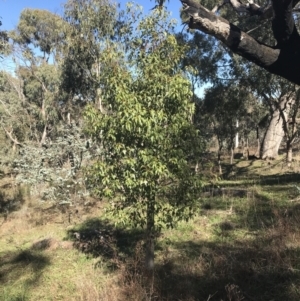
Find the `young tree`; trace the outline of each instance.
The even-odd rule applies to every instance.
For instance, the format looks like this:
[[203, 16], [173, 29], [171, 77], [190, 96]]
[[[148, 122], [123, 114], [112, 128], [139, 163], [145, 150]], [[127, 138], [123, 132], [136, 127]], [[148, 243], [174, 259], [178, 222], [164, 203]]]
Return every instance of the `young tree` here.
[[[135, 31], [128, 36], [135, 46], [128, 51], [116, 44], [113, 52], [111, 42], [102, 54], [102, 98], [107, 107], [102, 111], [91, 105], [86, 112], [86, 121], [88, 125], [88, 132], [103, 145], [104, 153], [101, 159], [97, 160], [89, 170], [88, 175], [91, 184], [98, 195], [110, 198], [112, 209], [120, 214], [120, 221], [126, 219], [136, 226], [146, 227], [146, 267], [151, 273], [154, 265], [154, 242], [156, 233], [163, 225], [171, 227], [179, 220], [191, 217], [194, 209], [192, 205], [196, 199], [195, 193], [199, 187], [199, 181], [191, 168], [189, 158], [197, 158], [203, 145], [196, 130], [191, 121], [194, 113], [194, 105], [191, 101], [191, 89], [189, 81], [185, 78], [178, 65], [184, 53], [183, 48], [178, 45], [172, 33], [173, 23], [168, 23], [165, 10], [154, 10], [152, 14], [139, 22]], [[133, 14], [132, 7], [128, 13]]]

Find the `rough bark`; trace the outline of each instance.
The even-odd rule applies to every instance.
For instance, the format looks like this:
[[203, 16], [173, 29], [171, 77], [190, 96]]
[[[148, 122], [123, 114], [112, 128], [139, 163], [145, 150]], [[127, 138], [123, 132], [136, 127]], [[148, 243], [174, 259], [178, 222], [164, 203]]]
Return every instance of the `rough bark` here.
[[[294, 83], [300, 84], [299, 69], [300, 71], [300, 38], [296, 29], [292, 13], [295, 6], [299, 1], [285, 0], [272, 0], [272, 11], [274, 16], [272, 24], [272, 28], [274, 36], [277, 41], [276, 47], [266, 45], [258, 41], [224, 18], [216, 16], [214, 12], [210, 11], [203, 6], [196, 0], [181, 0], [185, 11], [189, 14], [190, 18], [189, 27], [193, 29], [197, 29], [214, 37], [222, 42], [232, 51], [272, 73], [281, 76]], [[247, 8], [246, 12], [258, 15], [260, 14], [264, 15], [268, 10], [262, 11], [262, 9], [253, 9]], [[245, 9], [241, 3], [237, 9]], [[233, 2], [238, 3], [237, 1], [228, 1], [232, 4]]]

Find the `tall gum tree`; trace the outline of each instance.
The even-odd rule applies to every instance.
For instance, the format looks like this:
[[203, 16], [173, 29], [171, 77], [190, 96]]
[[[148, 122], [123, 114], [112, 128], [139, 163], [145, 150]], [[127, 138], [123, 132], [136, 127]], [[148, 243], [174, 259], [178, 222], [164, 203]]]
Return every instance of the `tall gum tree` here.
[[[207, 81], [217, 85], [221, 82], [226, 85], [231, 82], [231, 84], [238, 84], [254, 92], [259, 101], [263, 101], [269, 109], [268, 120], [263, 129], [265, 131], [260, 142], [260, 148], [257, 153], [264, 159], [277, 157], [280, 145], [284, 136], [291, 142], [286, 145], [291, 149], [296, 133], [296, 126], [287, 121], [298, 114], [295, 110], [297, 106], [294, 99], [296, 94], [291, 92], [295, 90], [295, 85], [281, 77], [268, 72], [247, 61], [237, 54], [234, 54], [227, 46], [223, 47], [224, 43], [218, 43], [218, 40], [211, 40], [211, 36], [199, 31], [195, 31], [188, 39], [183, 36], [181, 39], [183, 43], [188, 43], [191, 50], [186, 55], [184, 63], [192, 67], [196, 71], [198, 83]], [[241, 5], [233, 1], [231, 2], [227, 1], [220, 3], [214, 1], [208, 2], [204, 0], [200, 2], [210, 8], [212, 12], [216, 13], [229, 20], [234, 20], [235, 26], [241, 28], [246, 32], [251, 34], [253, 39], [272, 45], [276, 43], [272, 30], [272, 14], [261, 19], [259, 16], [247, 13], [243, 10]], [[191, 16], [188, 11], [183, 9], [182, 14], [182, 20], [189, 20]], [[259, 4], [264, 4], [261, 0]]]
[[[297, 132], [297, 120], [299, 108], [298, 86], [280, 77], [267, 72], [263, 69], [249, 63], [250, 66], [245, 77], [245, 81], [261, 103], [268, 109], [268, 115], [261, 119], [258, 127], [263, 128], [264, 132], [261, 136], [260, 151], [259, 151], [261, 159], [274, 158], [278, 157], [278, 152], [284, 137], [286, 144], [286, 154], [291, 153], [287, 158], [287, 162], [291, 161], [292, 148], [294, 143]], [[258, 77], [260, 81], [256, 81]]]

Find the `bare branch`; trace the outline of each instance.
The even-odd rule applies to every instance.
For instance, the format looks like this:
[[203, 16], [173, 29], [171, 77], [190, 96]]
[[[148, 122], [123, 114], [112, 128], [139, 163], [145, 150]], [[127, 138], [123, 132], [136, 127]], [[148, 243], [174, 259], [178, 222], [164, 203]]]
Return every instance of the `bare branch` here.
[[230, 2], [230, 0], [225, 0], [221, 2], [215, 6], [212, 10], [213, 13], [215, 13], [219, 11], [223, 6]]
[[272, 6], [271, 1], [267, 1], [265, 5], [264, 6], [260, 6], [257, 4], [252, 0], [248, 0], [248, 1], [247, 5], [237, 0], [222, 0], [224, 1], [220, 3], [213, 8], [212, 12], [214, 13], [220, 10], [224, 5], [229, 4], [230, 4], [237, 13], [245, 13], [251, 15], [251, 16], [256, 15], [260, 16], [264, 19], [272, 17], [273, 12], [272, 11]]
[[9, 132], [3, 125], [2, 127], [4, 130], [9, 139], [16, 145], [18, 145], [22, 147], [23, 146], [17, 139], [12, 136], [13, 130], [12, 130]]

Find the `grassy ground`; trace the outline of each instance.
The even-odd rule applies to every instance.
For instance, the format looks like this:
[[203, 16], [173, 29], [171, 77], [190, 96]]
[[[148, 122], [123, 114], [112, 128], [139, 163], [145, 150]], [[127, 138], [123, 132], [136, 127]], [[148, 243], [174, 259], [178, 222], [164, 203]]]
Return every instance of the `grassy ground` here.
[[[156, 265], [153, 289], [148, 291], [142, 271], [143, 253], [142, 234], [139, 230], [115, 229], [112, 221], [106, 220], [103, 214], [103, 204], [97, 203], [88, 208], [83, 206], [76, 208], [57, 208], [47, 204], [41, 205], [10, 187], [10, 198], [16, 198], [12, 212], [6, 216], [4, 211], [0, 220], [0, 301], [41, 300], [120, 301], [133, 300], [223, 301], [260, 300], [287, 300], [300, 301], [300, 196], [297, 186], [300, 179], [297, 162], [288, 171], [280, 158], [276, 161], [237, 161], [233, 168], [224, 166], [226, 177], [211, 180], [204, 189], [199, 206], [199, 214], [192, 220], [187, 223], [180, 223], [176, 229], [164, 230], [158, 239], [156, 249]], [[1, 181], [3, 199], [8, 184]]]

